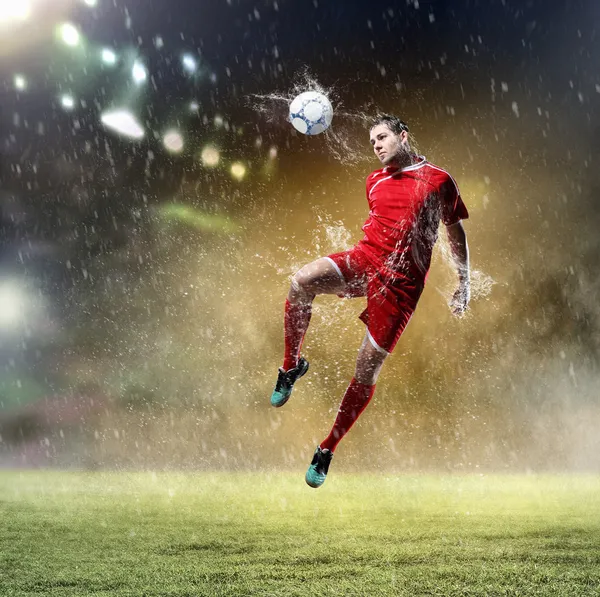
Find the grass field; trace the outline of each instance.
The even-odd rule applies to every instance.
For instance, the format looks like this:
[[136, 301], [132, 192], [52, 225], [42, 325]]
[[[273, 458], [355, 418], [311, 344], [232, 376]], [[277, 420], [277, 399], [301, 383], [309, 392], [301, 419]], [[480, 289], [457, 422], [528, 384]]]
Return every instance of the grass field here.
[[0, 595], [131, 596], [270, 595], [274, 596], [317, 595], [413, 596], [422, 595], [600, 595], [600, 476], [384, 476], [333, 475], [320, 490], [309, 489], [300, 474], [200, 473], [196, 474], [20, 472], [0, 472]]

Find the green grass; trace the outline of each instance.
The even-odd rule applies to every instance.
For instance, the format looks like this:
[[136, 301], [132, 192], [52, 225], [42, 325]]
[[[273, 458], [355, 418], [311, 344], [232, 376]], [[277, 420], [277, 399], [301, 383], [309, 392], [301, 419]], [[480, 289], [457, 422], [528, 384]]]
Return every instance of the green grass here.
[[302, 471], [297, 474], [200, 473], [196, 474], [20, 472], [0, 472], [0, 595], [131, 596], [269, 595], [273, 596], [318, 595], [410, 596], [425, 595], [600, 595], [600, 477], [593, 476], [366, 476], [334, 474], [319, 491], [305, 486]]

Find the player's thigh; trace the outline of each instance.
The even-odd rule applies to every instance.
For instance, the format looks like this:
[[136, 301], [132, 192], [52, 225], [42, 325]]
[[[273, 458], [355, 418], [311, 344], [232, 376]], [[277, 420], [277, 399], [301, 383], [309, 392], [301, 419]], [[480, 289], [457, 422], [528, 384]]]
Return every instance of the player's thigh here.
[[342, 292], [346, 285], [344, 280], [331, 262], [326, 258], [320, 258], [304, 266], [293, 276], [292, 283], [292, 288], [296, 287], [315, 294], [337, 294]]
[[356, 368], [355, 377], [359, 383], [372, 384], [376, 381], [388, 353], [379, 348], [374, 346], [366, 333], [358, 353], [356, 364]]

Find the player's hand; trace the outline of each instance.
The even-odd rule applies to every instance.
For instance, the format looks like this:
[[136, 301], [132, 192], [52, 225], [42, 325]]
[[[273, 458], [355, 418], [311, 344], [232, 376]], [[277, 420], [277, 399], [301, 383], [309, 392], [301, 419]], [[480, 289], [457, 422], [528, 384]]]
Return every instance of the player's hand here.
[[449, 305], [453, 315], [460, 317], [464, 314], [468, 307], [468, 304], [470, 300], [470, 284], [468, 283], [461, 283], [453, 295]]

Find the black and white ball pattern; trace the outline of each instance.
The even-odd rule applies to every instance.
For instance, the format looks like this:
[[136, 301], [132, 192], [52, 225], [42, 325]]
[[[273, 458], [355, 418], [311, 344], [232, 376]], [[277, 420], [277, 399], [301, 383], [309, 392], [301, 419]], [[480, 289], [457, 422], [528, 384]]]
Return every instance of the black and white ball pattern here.
[[333, 114], [333, 108], [328, 98], [322, 93], [314, 91], [307, 91], [299, 95], [291, 102], [289, 114], [290, 121], [296, 130], [303, 134], [310, 135], [316, 135], [321, 133], [327, 129], [331, 125]]

